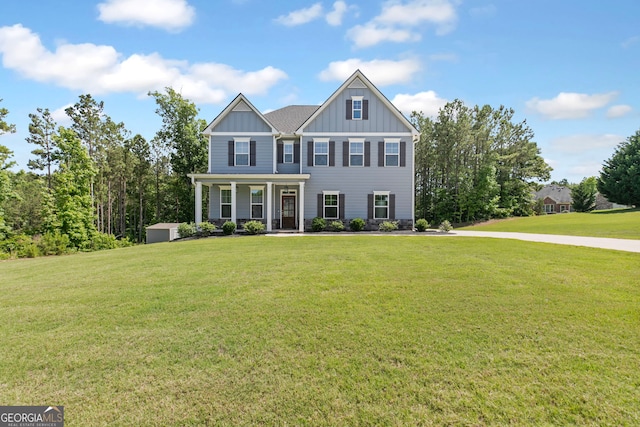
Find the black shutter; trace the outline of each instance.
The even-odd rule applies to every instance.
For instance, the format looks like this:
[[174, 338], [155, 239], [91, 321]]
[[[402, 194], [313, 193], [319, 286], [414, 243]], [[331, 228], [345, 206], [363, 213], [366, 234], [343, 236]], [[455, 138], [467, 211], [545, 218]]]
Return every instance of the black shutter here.
[[362, 113], [362, 118], [363, 120], [367, 120], [369, 119], [368, 108], [369, 103], [368, 100], [363, 100], [362, 105], [363, 110]]
[[234, 152], [234, 141], [228, 141], [228, 166], [233, 166], [235, 165]]
[[399, 166], [402, 167], [406, 167], [406, 143], [405, 141], [401, 141], [400, 144], [400, 157]]
[[335, 141], [329, 141], [329, 166], [335, 166]]
[[378, 144], [378, 167], [384, 167], [385, 163], [384, 156], [384, 141], [379, 141]]
[[343, 167], [348, 167], [349, 165], [349, 142], [347, 141], [343, 141], [343, 148], [342, 157]]
[[313, 141], [308, 141], [307, 163], [308, 166], [313, 166], [314, 162], [313, 163], [314, 154], [313, 149], [314, 151]]
[[374, 195], [372, 194], [368, 194], [367, 197], [367, 218], [369, 219], [373, 219], [374, 207]]
[[352, 101], [353, 100], [350, 99], [346, 100], [346, 120], [352, 120]]
[[282, 142], [278, 142], [277, 145], [277, 163], [284, 163], [284, 161], [283, 154], [284, 156], [283, 144]]
[[299, 164], [300, 162], [300, 144], [298, 143], [294, 143], [294, 163]]
[[250, 166], [256, 166], [256, 141], [250, 141]]
[[345, 194], [341, 193], [339, 195], [339, 218], [341, 219], [345, 219]]
[[323, 217], [323, 195], [324, 194], [321, 193], [317, 194], [317, 217]]
[[370, 150], [371, 152], [370, 145], [370, 141], [365, 141], [364, 146], [364, 166], [366, 167], [370, 167], [370, 159], [371, 155]]
[[390, 194], [389, 197], [389, 219], [391, 220], [395, 220], [395, 215], [396, 217], [395, 210], [395, 194]]

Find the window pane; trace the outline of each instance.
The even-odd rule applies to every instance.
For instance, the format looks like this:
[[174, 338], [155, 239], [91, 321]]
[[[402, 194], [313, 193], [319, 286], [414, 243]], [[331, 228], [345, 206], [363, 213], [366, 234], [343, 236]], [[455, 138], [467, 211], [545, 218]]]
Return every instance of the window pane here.
[[235, 145], [235, 149], [236, 165], [241, 166], [245, 166], [249, 165], [249, 142], [245, 141], [236, 141]]
[[338, 195], [336, 194], [329, 194], [325, 195], [325, 205], [328, 206], [337, 206], [338, 202]]
[[375, 206], [387, 206], [388, 204], [388, 196], [386, 195], [375, 195]]
[[239, 166], [245, 166], [249, 165], [249, 155], [247, 154], [237, 154], [236, 152], [236, 165]]
[[252, 205], [252, 214], [251, 218], [259, 219], [263, 218], [262, 211], [263, 206], [261, 205]]
[[363, 155], [351, 155], [350, 158], [350, 165], [353, 166], [363, 166]]
[[388, 166], [398, 166], [399, 164], [398, 155], [396, 154], [394, 155], [386, 155], [386, 161], [385, 165]]
[[325, 207], [325, 218], [338, 218], [338, 208], [336, 207]]
[[263, 190], [259, 189], [254, 189], [252, 190], [251, 191], [251, 202], [261, 204], [263, 199]]
[[387, 211], [387, 207], [377, 207], [375, 208], [374, 217], [376, 219], [386, 219], [388, 218]]
[[293, 144], [289, 143], [285, 143], [284, 146], [284, 163], [293, 163]]
[[328, 142], [315, 142], [314, 147], [315, 153], [314, 164], [318, 166], [328, 166]]
[[315, 165], [318, 166], [327, 166], [328, 164], [328, 156], [326, 155], [316, 155], [315, 158]]
[[231, 205], [225, 204], [224, 203], [221, 207], [221, 217], [224, 218], [230, 218], [231, 216]]
[[231, 203], [231, 190], [229, 189], [225, 189], [227, 190], [221, 190], [221, 203]]

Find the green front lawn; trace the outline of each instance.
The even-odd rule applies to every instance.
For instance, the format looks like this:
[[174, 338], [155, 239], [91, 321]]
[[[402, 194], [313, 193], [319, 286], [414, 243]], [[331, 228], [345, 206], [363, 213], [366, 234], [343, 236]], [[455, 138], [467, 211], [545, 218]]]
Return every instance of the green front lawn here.
[[575, 213], [559, 214], [514, 218], [489, 222], [461, 228], [467, 230], [515, 232], [584, 236], [613, 238], [640, 239], [640, 209], [625, 209], [621, 210], [598, 211], [587, 213]]
[[435, 236], [313, 236], [278, 238], [259, 236], [209, 239], [143, 246], [109, 251], [0, 263], [0, 402], [4, 405], [65, 405], [66, 426], [161, 425], [523, 425], [635, 425], [640, 423], [640, 286], [640, 254], [506, 240]]

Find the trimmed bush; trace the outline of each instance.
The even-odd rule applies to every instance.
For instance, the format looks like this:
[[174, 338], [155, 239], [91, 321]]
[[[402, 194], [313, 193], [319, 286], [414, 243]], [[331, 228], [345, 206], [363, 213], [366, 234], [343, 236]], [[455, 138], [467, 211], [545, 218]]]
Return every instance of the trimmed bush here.
[[70, 249], [70, 240], [67, 234], [62, 234], [57, 230], [54, 232], [48, 232], [43, 235], [42, 236], [37, 243], [39, 248], [42, 255], [61, 255], [68, 252]]
[[355, 218], [350, 221], [350, 225], [349, 226], [352, 231], [357, 232], [363, 231], [366, 225], [366, 222], [361, 218]]
[[196, 234], [197, 230], [197, 229], [194, 223], [190, 222], [191, 223], [183, 223], [179, 224], [178, 229], [179, 234], [181, 238], [185, 238], [194, 236]]
[[448, 220], [444, 220], [440, 225], [439, 228], [440, 232], [448, 233], [449, 232], [452, 230], [453, 230], [453, 226], [451, 224]]
[[208, 222], [202, 222], [196, 225], [199, 231], [199, 234], [203, 236], [211, 236], [213, 233], [217, 228], [215, 224]]
[[236, 229], [236, 225], [234, 222], [230, 221], [226, 221], [223, 225], [222, 228], [224, 236], [225, 235], [230, 235], [234, 233]]
[[379, 230], [385, 232], [390, 232], [394, 231], [398, 229], [398, 222], [396, 221], [383, 221], [379, 226]]
[[319, 217], [315, 217], [312, 221], [312, 231], [317, 232], [323, 231], [326, 227], [326, 220], [323, 218]]
[[424, 232], [428, 229], [429, 225], [428, 221], [426, 219], [422, 218], [420, 219], [418, 219], [415, 224], [415, 227], [418, 232]]
[[329, 226], [331, 230], [331, 231], [338, 232], [343, 231], [345, 228], [343, 223], [341, 222], [343, 221], [339, 221], [335, 220], [337, 221], [332, 221]]
[[244, 224], [243, 228], [247, 234], [255, 235], [258, 234], [263, 233], [265, 229], [265, 225], [261, 222], [256, 220], [251, 220], [253, 221], [249, 221]]

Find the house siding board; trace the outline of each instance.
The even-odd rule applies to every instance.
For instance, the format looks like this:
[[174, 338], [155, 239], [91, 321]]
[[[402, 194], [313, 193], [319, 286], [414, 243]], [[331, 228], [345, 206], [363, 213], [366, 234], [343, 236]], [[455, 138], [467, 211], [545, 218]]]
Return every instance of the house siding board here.
[[[338, 133], [351, 132], [395, 132], [410, 132], [411, 130], [378, 98], [368, 89], [354, 89], [346, 88], [303, 130], [307, 133], [312, 132], [334, 132]], [[346, 120], [347, 101], [353, 96], [362, 96], [368, 100], [368, 120]]]
[[250, 174], [254, 173], [258, 174], [273, 173], [273, 138], [270, 136], [251, 136], [250, 140], [255, 141], [256, 153], [255, 159], [256, 161], [256, 166], [229, 166], [229, 141], [236, 137], [245, 137], [240, 132], [228, 135], [213, 135], [210, 137], [211, 141], [210, 145], [211, 169], [210, 173], [231, 173]]
[[212, 132], [228, 132], [232, 134], [240, 130], [244, 132], [271, 132], [271, 129], [264, 120], [253, 111], [232, 111], [226, 115], [220, 123], [212, 129]]

